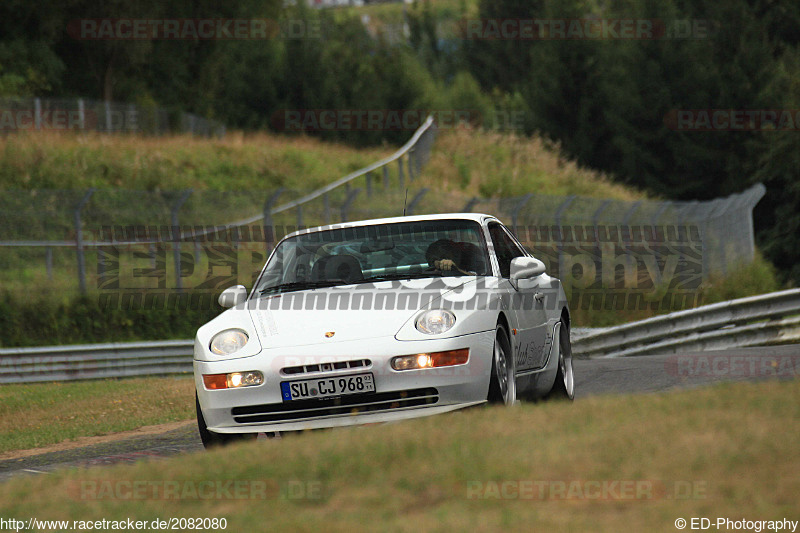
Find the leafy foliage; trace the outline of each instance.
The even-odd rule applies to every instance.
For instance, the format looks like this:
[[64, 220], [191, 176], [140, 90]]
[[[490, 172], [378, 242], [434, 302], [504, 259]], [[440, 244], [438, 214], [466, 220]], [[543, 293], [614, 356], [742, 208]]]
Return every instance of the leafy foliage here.
[[[780, 267], [786, 277], [800, 281], [800, 252], [796, 245], [800, 219], [797, 131], [677, 131], [669, 119], [679, 110], [742, 110], [797, 109], [800, 102], [800, 36], [795, 30], [800, 24], [800, 5], [789, 0], [751, 0], [684, 2], [670, 0], [656, 4], [639, 0], [621, 0], [600, 4], [579, 0], [557, 1], [481, 0], [481, 19], [644, 19], [666, 28], [666, 34], [652, 39], [483, 39], [469, 42], [465, 50], [470, 60], [466, 63], [485, 91], [522, 95], [532, 118], [524, 124], [528, 132], [538, 131], [555, 140], [581, 164], [606, 171], [622, 182], [674, 199], [707, 199], [741, 191], [757, 180], [766, 183], [769, 192], [756, 213], [757, 235], [768, 257]], [[685, 23], [700, 23], [702, 29], [684, 38], [674, 29]]]

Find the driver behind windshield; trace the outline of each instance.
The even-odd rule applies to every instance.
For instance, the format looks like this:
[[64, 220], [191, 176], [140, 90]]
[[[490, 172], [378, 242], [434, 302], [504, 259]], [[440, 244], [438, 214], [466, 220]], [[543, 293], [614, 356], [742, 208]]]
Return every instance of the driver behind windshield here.
[[426, 252], [426, 259], [430, 267], [445, 272], [457, 271], [465, 275], [476, 275], [476, 262], [480, 255], [480, 250], [476, 245], [465, 242], [455, 242], [449, 239], [441, 239], [432, 243], [428, 248]]

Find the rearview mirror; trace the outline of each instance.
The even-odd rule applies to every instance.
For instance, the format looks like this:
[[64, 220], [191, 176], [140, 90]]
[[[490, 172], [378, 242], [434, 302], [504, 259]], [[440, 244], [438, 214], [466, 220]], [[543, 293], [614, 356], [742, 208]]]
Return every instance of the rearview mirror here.
[[242, 285], [235, 285], [237, 286], [230, 287], [224, 290], [220, 295], [218, 301], [221, 306], [225, 308], [231, 308], [245, 301], [247, 297], [247, 289]]
[[512, 260], [510, 267], [510, 280], [515, 289], [518, 289], [518, 281], [524, 279], [532, 279], [544, 273], [546, 269], [545, 264], [541, 261], [532, 257], [517, 257]]

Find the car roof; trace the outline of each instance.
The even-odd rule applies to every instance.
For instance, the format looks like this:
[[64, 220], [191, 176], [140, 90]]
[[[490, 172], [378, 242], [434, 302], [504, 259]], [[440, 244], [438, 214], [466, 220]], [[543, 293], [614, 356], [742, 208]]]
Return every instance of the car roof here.
[[373, 219], [313, 227], [296, 231], [283, 237], [290, 238], [299, 235], [342, 228], [348, 228], [381, 225], [408, 222], [418, 222], [444, 220], [467, 220], [482, 223], [487, 220], [498, 220], [495, 216], [479, 213], [445, 213], [441, 214], [413, 215], [396, 217]]

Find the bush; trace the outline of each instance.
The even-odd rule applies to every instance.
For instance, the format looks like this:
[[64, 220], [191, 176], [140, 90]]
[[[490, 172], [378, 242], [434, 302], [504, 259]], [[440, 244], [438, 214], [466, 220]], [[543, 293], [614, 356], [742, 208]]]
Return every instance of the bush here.
[[120, 309], [105, 309], [98, 296], [77, 296], [60, 299], [52, 294], [20, 294], [4, 291], [0, 295], [0, 346], [30, 346], [156, 340], [193, 338], [198, 327], [223, 310], [214, 303], [214, 308], [205, 310], [187, 309], [126, 310]]

